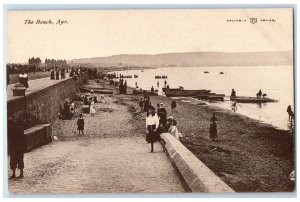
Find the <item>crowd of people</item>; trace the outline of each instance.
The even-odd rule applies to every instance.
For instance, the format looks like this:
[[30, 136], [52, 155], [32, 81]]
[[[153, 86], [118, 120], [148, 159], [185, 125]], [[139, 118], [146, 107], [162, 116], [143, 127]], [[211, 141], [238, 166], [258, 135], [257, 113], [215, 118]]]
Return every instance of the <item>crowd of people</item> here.
[[159, 136], [163, 133], [168, 132], [172, 135], [178, 140], [182, 137], [181, 133], [178, 132], [176, 119], [174, 117], [175, 112], [174, 112], [177, 105], [175, 101], [171, 101], [172, 116], [168, 117], [166, 108], [165, 107], [163, 103], [158, 103], [157, 106], [157, 111], [155, 108], [152, 104], [150, 100], [150, 96], [148, 94], [144, 94], [144, 98], [141, 98], [139, 102], [140, 112], [141, 113], [146, 112], [146, 141], [151, 144], [151, 152], [154, 152], [154, 149], [153, 144], [156, 142], [160, 142], [165, 145], [165, 141]]

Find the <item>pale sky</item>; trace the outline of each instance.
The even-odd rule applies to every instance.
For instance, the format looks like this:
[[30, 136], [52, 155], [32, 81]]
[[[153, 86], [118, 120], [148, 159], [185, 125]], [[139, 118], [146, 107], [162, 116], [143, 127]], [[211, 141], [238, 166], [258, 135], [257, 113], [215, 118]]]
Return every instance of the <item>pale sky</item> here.
[[[44, 62], [45, 58], [62, 59], [72, 59], [107, 56], [121, 54], [154, 54], [176, 52], [198, 52], [207, 51], [230, 52], [286, 51], [293, 51], [293, 26], [292, 9], [208, 9], [178, 10], [170, 9], [168, 10], [101, 10], [79, 11], [11, 11], [7, 12], [6, 38], [7, 62], [26, 62], [30, 56], [40, 57]], [[35, 23], [37, 19], [53, 21], [54, 25], [38, 24], [24, 24], [28, 18]], [[227, 19], [245, 19], [247, 22], [227, 22]], [[58, 19], [67, 21], [69, 24], [56, 25]], [[257, 18], [258, 22], [254, 25], [249, 22], [249, 18]], [[261, 22], [260, 19], [273, 19], [277, 22]]]

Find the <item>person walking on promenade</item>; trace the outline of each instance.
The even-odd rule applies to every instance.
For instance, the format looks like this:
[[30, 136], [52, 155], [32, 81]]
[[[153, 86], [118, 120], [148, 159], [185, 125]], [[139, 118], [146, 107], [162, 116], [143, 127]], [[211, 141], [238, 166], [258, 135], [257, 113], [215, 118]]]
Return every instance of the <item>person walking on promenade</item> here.
[[84, 124], [85, 124], [82, 114], [79, 114], [79, 117], [77, 121], [77, 126], [78, 126], [77, 130], [79, 131], [79, 136], [81, 131], [84, 136]]
[[173, 100], [171, 103], [171, 113], [173, 117], [175, 114], [176, 109], [177, 105], [176, 101]]
[[19, 73], [19, 83], [22, 84], [27, 88], [29, 87], [28, 82], [28, 76], [23, 69], [20, 75]]
[[159, 120], [157, 114], [156, 115], [154, 107], [149, 107], [148, 110], [146, 118], [146, 130], [147, 134], [146, 137], [146, 141], [149, 143], [151, 143], [151, 152], [154, 152], [154, 145], [153, 147], [154, 142], [159, 141], [158, 135], [157, 133], [157, 129], [159, 125]]
[[50, 78], [51, 80], [55, 80], [55, 73], [52, 67], [50, 73]]
[[167, 112], [165, 108], [163, 107], [163, 103], [159, 103], [157, 112], [159, 119], [159, 123], [163, 125], [165, 127], [166, 127], [167, 117]]
[[11, 118], [8, 121], [8, 140], [9, 140], [8, 144], [10, 159], [10, 167], [13, 172], [12, 177], [11, 175], [10, 179], [16, 178], [16, 168], [20, 169], [20, 174], [18, 178], [23, 178], [24, 176], [23, 171], [25, 166], [24, 165], [24, 155], [26, 148], [25, 144], [26, 140], [25, 139], [24, 132], [23, 123], [17, 123], [15, 119]]
[[61, 79], [65, 79], [65, 68], [62, 68], [61, 71]]
[[290, 104], [287, 109], [287, 110], [289, 117], [289, 121], [292, 121], [294, 118], [294, 112], [293, 112]]
[[59, 72], [57, 67], [56, 72], [56, 80], [59, 80]]
[[212, 141], [216, 141], [215, 140], [217, 137], [217, 123], [216, 125], [217, 118], [215, 117], [215, 113], [213, 113], [213, 115], [211, 119], [210, 130], [210, 138]]

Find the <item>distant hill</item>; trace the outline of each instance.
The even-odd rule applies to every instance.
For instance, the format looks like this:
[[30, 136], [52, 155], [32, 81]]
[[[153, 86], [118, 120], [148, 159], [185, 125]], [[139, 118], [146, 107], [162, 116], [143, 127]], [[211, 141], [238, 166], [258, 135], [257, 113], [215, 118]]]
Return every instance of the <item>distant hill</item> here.
[[152, 55], [142, 54], [126, 54], [104, 57], [84, 58], [78, 59], [74, 59], [67, 62], [72, 62], [78, 64], [96, 64], [106, 66], [128, 66], [151, 67], [169, 67], [176, 66], [180, 67], [201, 66], [257, 66], [280, 65], [293, 65], [293, 51], [281, 51], [279, 52], [246, 52], [236, 53], [214, 52], [198, 52], [176, 53], [168, 53]]

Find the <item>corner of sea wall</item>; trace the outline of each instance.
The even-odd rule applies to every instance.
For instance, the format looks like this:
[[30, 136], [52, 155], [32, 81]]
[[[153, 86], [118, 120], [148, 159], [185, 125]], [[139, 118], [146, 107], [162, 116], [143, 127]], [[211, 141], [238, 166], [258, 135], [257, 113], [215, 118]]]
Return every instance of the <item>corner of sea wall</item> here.
[[190, 192], [218, 193], [232, 193], [236, 192], [223, 181], [202, 162], [190, 151], [179, 141], [170, 134], [168, 133], [164, 133], [160, 135], [166, 142], [165, 146], [167, 155], [176, 171], [177, 171], [183, 183], [186, 190]]

